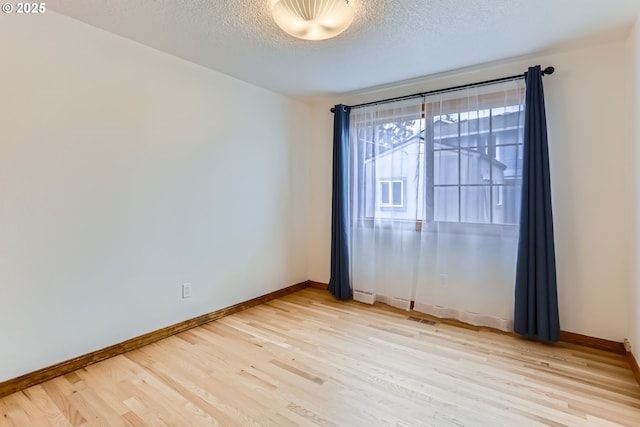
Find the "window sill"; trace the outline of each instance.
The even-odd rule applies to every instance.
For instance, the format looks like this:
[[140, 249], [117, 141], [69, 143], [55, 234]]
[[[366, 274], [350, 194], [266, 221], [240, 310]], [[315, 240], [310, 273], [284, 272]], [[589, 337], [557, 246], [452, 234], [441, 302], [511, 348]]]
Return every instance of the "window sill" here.
[[517, 236], [519, 231], [518, 225], [512, 224], [494, 224], [468, 223], [437, 221], [408, 220], [396, 219], [370, 218], [358, 218], [353, 225], [354, 228], [365, 229], [371, 229], [413, 231], [425, 233], [469, 234], [480, 235], [494, 235]]

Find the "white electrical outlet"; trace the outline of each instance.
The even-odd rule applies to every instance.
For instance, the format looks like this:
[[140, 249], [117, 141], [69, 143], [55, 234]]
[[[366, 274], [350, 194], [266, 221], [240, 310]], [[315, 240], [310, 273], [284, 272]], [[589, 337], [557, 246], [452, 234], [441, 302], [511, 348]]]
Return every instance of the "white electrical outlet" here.
[[192, 296], [192, 287], [191, 283], [184, 283], [182, 286], [182, 299], [189, 298]]

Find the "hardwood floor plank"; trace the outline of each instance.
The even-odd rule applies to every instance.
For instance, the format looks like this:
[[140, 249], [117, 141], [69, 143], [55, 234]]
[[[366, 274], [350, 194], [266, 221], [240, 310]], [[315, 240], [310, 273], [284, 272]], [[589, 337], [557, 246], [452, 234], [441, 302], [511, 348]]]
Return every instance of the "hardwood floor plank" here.
[[38, 385], [25, 390], [25, 393], [37, 408], [37, 410], [43, 414], [47, 420], [47, 424], [57, 427], [68, 427], [71, 425], [60, 409], [56, 406], [42, 387]]
[[30, 421], [34, 425], [41, 425], [48, 424], [49, 420], [47, 414], [40, 410], [32, 401], [33, 397], [31, 395], [29, 390], [25, 390], [21, 392], [11, 395], [9, 401], [9, 407], [13, 406], [13, 417], [17, 424], [21, 423], [26, 419]]
[[15, 427], [16, 425], [11, 419], [9, 415], [9, 410], [7, 402], [5, 399], [0, 399], [0, 426], [5, 427]]
[[46, 382], [40, 385], [45, 391], [52, 403], [57, 406], [57, 407], [71, 425], [76, 426], [87, 425], [87, 421], [77, 408], [74, 402], [60, 389], [59, 385], [66, 381], [63, 376]]
[[29, 426], [34, 425], [35, 421], [36, 420], [32, 421], [30, 417], [26, 413], [24, 408], [22, 408], [18, 397], [17, 398], [18, 393], [8, 396], [4, 399], [5, 401], [5, 414], [3, 419], [3, 423], [7, 421], [7, 426], [10, 423], [15, 426]]

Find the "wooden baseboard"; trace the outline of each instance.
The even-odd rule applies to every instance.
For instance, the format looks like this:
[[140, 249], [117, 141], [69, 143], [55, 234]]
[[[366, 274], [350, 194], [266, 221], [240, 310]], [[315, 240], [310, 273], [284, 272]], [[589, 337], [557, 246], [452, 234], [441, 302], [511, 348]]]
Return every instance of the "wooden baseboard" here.
[[568, 343], [575, 344], [623, 355], [626, 353], [623, 343], [579, 334], [565, 331], [560, 331], [560, 341]]
[[267, 302], [295, 292], [310, 286], [310, 281], [305, 281], [252, 299], [241, 303], [172, 325], [84, 355], [8, 380], [0, 383], [0, 398], [16, 392], [82, 368], [92, 364], [127, 352], [136, 349], [190, 329]]
[[320, 282], [313, 281], [309, 280], [307, 283], [309, 284], [309, 287], [326, 290], [327, 288], [328, 290], [328, 284]]
[[637, 360], [632, 352], [626, 352], [626, 356], [629, 363], [632, 371], [636, 380], [640, 386], [640, 367]]

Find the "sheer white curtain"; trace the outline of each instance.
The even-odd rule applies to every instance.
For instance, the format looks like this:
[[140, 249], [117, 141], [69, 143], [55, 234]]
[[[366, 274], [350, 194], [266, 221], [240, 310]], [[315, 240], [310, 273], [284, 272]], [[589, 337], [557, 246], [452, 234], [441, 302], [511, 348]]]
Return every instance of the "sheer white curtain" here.
[[422, 218], [423, 204], [422, 190], [424, 177], [422, 173], [424, 158], [424, 123], [422, 111], [422, 98], [403, 101], [352, 110], [350, 122], [351, 188], [351, 264], [352, 284], [355, 299], [365, 302], [381, 301], [407, 310], [416, 288], [420, 235], [416, 231], [416, 223]]
[[409, 310], [412, 300], [417, 311], [506, 330], [512, 330], [514, 285], [522, 168], [524, 85], [522, 79], [509, 82], [473, 88], [420, 98], [357, 108], [351, 112], [351, 263], [354, 298], [366, 302], [381, 301]]

